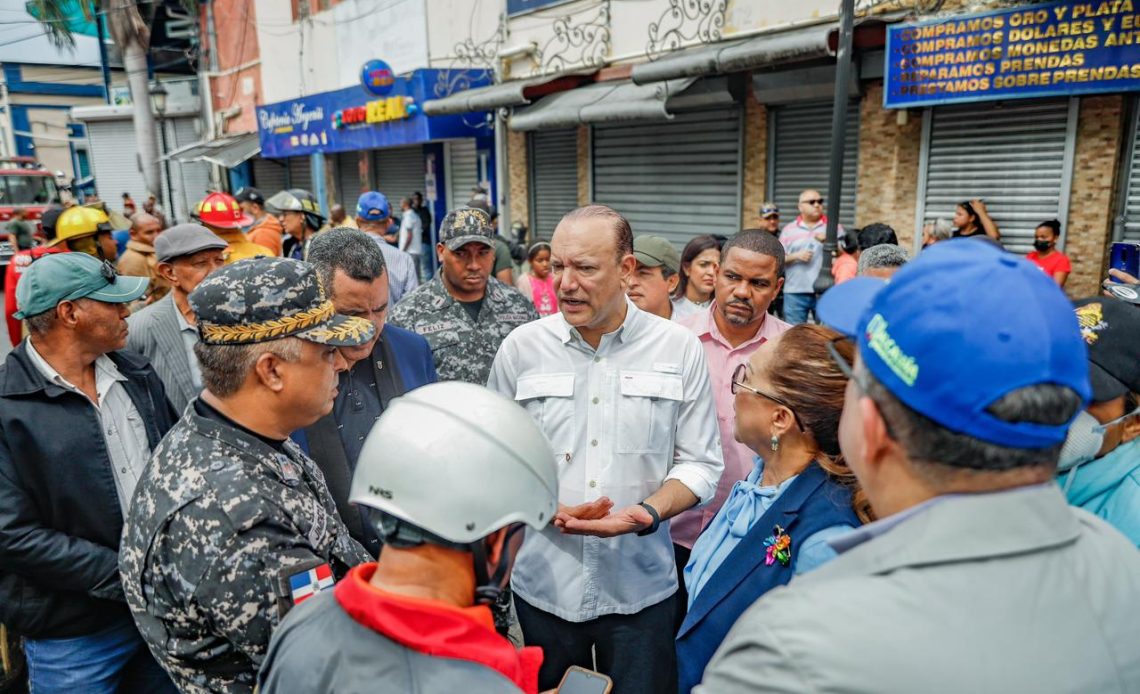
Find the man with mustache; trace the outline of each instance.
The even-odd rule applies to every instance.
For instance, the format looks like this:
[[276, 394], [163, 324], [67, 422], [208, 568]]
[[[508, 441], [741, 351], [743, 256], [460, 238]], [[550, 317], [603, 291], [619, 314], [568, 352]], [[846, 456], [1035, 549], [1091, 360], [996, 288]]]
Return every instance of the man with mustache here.
[[120, 582], [117, 559], [124, 519], [151, 452], [177, 419], [158, 377], [144, 357], [126, 350], [128, 304], [146, 292], [148, 278], [117, 276], [111, 264], [80, 252], [46, 255], [30, 263], [16, 289], [17, 317], [26, 321], [30, 333], [0, 366], [0, 622], [25, 638], [31, 691], [81, 691], [108, 694], [117, 691], [171, 692], [174, 688], [148, 652], [130, 616]]
[[[764, 230], [753, 229], [740, 232], [724, 245], [714, 291], [714, 300], [708, 309], [678, 321], [698, 335], [707, 358], [725, 465], [713, 500], [707, 505], [687, 511], [670, 523], [679, 575], [687, 563], [694, 542], [722, 506], [736, 482], [747, 477], [753, 468], [754, 452], [734, 438], [735, 409], [730, 384], [734, 369], [747, 361], [760, 345], [784, 332], [792, 326], [766, 311], [784, 283], [784, 248], [776, 236]], [[687, 604], [687, 592], [682, 582], [678, 594], [678, 626], [683, 620]]]
[[677, 691], [673, 600], [678, 583], [668, 528], [668, 519], [713, 497], [723, 466], [705, 356], [695, 336], [684, 327], [635, 307], [623, 291], [636, 266], [630, 223], [613, 208], [595, 204], [572, 210], [557, 225], [552, 240], [552, 269], [561, 312], [519, 328], [502, 343], [487, 386], [523, 405], [552, 444], [559, 475], [559, 508], [552, 525], [540, 532], [528, 531], [511, 577], [516, 609], [526, 644], [543, 646], [544, 658], [539, 678], [540, 689], [553, 689], [569, 665], [595, 667], [613, 678], [615, 692], [634, 694]]
[[460, 380], [481, 385], [486, 384], [495, 355], [501, 343], [515, 327], [539, 318], [533, 303], [513, 288], [490, 276], [495, 257], [495, 236], [489, 215], [481, 209], [464, 207], [450, 212], [441, 225], [436, 251], [440, 260], [441, 270], [433, 279], [406, 296], [390, 313], [389, 323], [415, 332], [426, 338], [431, 348], [439, 380]]

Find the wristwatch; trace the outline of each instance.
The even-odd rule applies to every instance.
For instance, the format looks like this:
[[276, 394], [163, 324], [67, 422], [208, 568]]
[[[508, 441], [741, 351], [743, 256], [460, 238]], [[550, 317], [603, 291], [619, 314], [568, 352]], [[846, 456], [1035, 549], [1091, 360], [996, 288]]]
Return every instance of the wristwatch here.
[[659, 528], [661, 521], [659, 514], [652, 506], [645, 502], [642, 502], [638, 505], [642, 507], [652, 516], [652, 523], [649, 527], [642, 530], [637, 533], [637, 536], [646, 536], [655, 533]]

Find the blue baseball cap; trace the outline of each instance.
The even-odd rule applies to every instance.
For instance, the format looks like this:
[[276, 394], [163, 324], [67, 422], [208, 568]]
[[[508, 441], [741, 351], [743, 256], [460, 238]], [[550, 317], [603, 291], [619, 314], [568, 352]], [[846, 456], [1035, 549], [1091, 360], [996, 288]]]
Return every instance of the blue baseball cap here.
[[1070, 423], [1055, 425], [1003, 421], [987, 413], [987, 408], [1002, 397], [1021, 388], [1041, 384], [1055, 384], [1073, 389], [1087, 405], [1090, 395], [1088, 355], [1072, 305], [1053, 280], [1028, 261], [985, 244], [951, 241], [930, 247], [886, 282], [875, 278], [856, 278], [826, 291], [816, 307], [821, 321], [854, 339], [865, 368], [902, 403], [949, 430], [1000, 446], [1022, 449], [1047, 448], [1064, 442]]
[[368, 221], [378, 221], [388, 219], [390, 212], [390, 205], [385, 195], [376, 191], [368, 191], [359, 197], [356, 212], [357, 216]]

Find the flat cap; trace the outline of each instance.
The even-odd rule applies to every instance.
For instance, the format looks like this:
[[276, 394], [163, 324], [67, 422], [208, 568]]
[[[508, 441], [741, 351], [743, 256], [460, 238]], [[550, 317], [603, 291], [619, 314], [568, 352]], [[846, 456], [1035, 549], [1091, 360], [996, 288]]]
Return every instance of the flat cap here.
[[177, 225], [162, 232], [156, 237], [154, 245], [157, 262], [169, 262], [179, 257], [191, 255], [204, 250], [215, 249], [223, 250], [228, 247], [228, 243], [202, 225], [193, 223], [187, 223]]

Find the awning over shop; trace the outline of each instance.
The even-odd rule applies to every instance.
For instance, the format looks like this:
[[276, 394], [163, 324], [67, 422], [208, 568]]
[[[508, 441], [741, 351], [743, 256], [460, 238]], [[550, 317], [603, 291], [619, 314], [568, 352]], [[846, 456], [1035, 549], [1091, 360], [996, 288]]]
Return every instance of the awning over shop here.
[[444, 115], [483, 111], [492, 111], [499, 108], [527, 105], [534, 99], [550, 93], [571, 89], [590, 79], [588, 75], [564, 75], [562, 76], [517, 80], [489, 86], [457, 92], [447, 97], [426, 101], [423, 106], [423, 112], [430, 116]]
[[161, 160], [174, 160], [182, 162], [205, 161], [219, 165], [225, 168], [232, 168], [257, 155], [261, 150], [257, 133], [247, 133], [238, 135], [222, 137], [214, 140], [195, 143], [178, 149], [161, 158]]
[[[631, 79], [637, 85], [672, 79], [738, 72], [829, 57], [835, 52], [837, 41], [837, 27], [830, 22], [791, 30], [766, 33], [749, 38], [699, 46], [671, 53], [655, 61], [636, 65], [632, 68]], [[896, 13], [865, 20], [855, 27], [854, 44], [859, 50], [884, 45], [884, 26], [899, 19], [903, 15]]]
[[627, 121], [642, 121], [667, 120], [671, 118], [670, 100], [678, 96], [693, 84], [696, 78], [685, 78], [639, 85], [627, 80], [602, 82], [551, 95], [526, 108], [516, 109], [510, 120], [510, 129], [522, 131], [574, 127], [581, 124]]

